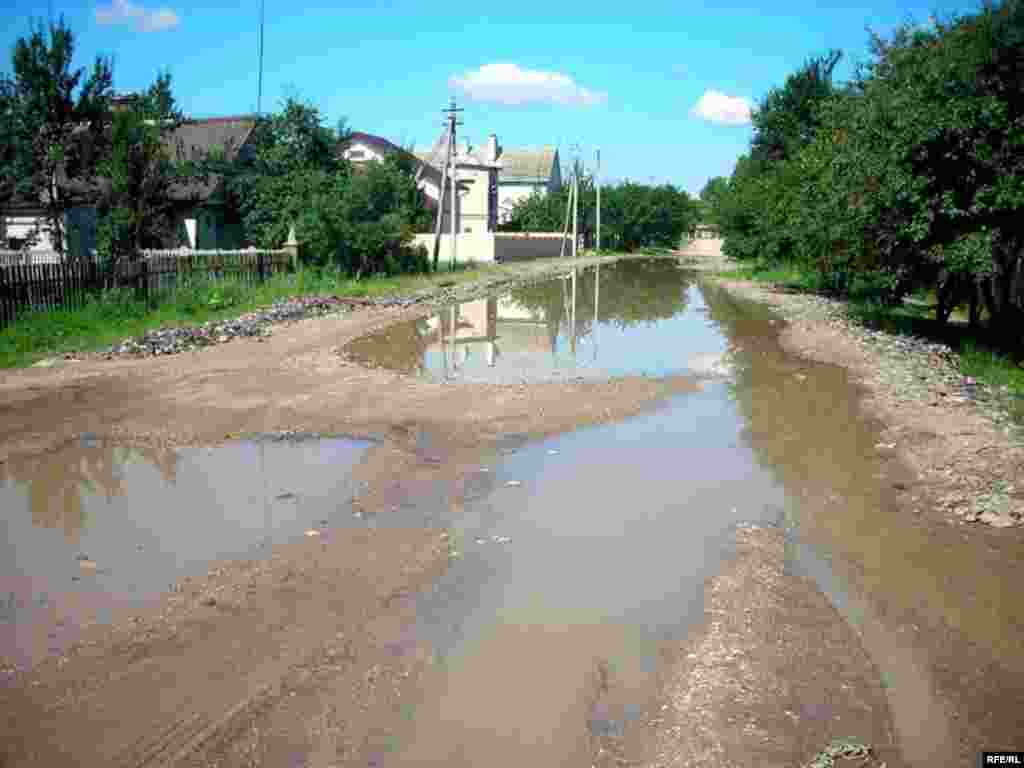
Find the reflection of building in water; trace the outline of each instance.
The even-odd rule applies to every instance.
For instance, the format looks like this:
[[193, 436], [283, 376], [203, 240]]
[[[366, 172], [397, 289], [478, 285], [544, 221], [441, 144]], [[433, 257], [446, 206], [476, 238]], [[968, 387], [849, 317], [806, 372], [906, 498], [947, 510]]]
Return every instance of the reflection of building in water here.
[[[499, 301], [497, 317], [499, 337], [503, 351], [543, 352], [554, 351], [557, 337], [557, 316], [543, 308], [528, 308], [517, 303], [508, 296]], [[552, 334], [552, 322], [555, 326]]]
[[[593, 275], [593, 300], [583, 305], [583, 283], [575, 269], [542, 294], [526, 298], [515, 293], [499, 298], [487, 298], [448, 307], [420, 324], [417, 347], [422, 350], [423, 362], [417, 369], [434, 367], [426, 359], [429, 355], [447, 376], [467, 367], [484, 363], [492, 368], [500, 357], [507, 356], [522, 363], [546, 354], [557, 357], [559, 335], [564, 332], [571, 354], [575, 356], [577, 335], [584, 337], [592, 334], [597, 321], [597, 274]], [[587, 316], [577, 321], [577, 304], [588, 307], [592, 305], [593, 321]], [[593, 354], [596, 360], [596, 342]]]
[[440, 352], [447, 373], [450, 369], [461, 367], [472, 357], [481, 356], [486, 360], [488, 365], [494, 365], [498, 355], [496, 340], [497, 299], [489, 298], [465, 303], [447, 308], [427, 321], [427, 334], [430, 341], [426, 351]]

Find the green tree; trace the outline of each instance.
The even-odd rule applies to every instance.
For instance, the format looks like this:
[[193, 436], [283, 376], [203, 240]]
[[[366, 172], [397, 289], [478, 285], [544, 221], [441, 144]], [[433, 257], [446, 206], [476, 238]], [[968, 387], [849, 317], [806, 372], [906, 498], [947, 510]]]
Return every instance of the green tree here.
[[722, 199], [728, 191], [728, 178], [719, 176], [709, 179], [699, 193], [700, 209], [700, 215], [703, 221], [714, 224], [718, 223]]
[[[630, 251], [649, 246], [675, 247], [697, 221], [698, 211], [696, 204], [686, 193], [669, 185], [651, 186], [627, 182], [602, 188], [602, 246]], [[508, 231], [536, 231], [563, 232], [570, 191], [567, 185], [555, 193], [535, 193], [514, 206], [510, 219], [502, 228]], [[580, 219], [578, 229], [586, 245], [593, 244], [596, 230], [596, 190], [592, 177], [581, 177], [578, 210]]]
[[751, 119], [754, 129], [751, 151], [752, 156], [776, 163], [791, 158], [803, 147], [812, 141], [819, 124], [818, 107], [834, 93], [832, 80], [833, 72], [841, 57], [841, 51], [831, 51], [824, 55], [810, 58], [798, 71], [787, 77], [782, 88], [773, 88], [753, 112]]
[[111, 268], [124, 259], [133, 257], [139, 249], [166, 246], [176, 235], [171, 192], [173, 186], [196, 179], [199, 171], [192, 162], [185, 160], [183, 150], [173, 144], [174, 132], [184, 119], [172, 94], [170, 73], [161, 73], [150, 87], [125, 109], [117, 111], [112, 117], [108, 154], [99, 162], [99, 171], [103, 178], [103, 191], [99, 201], [98, 254]]
[[[253, 154], [228, 167], [221, 158], [212, 158], [206, 169], [226, 176], [229, 202], [239, 211], [248, 239], [264, 247], [278, 247], [293, 224], [304, 245], [305, 259], [312, 264], [336, 267], [356, 276], [381, 272], [419, 271], [425, 267], [420, 254], [407, 247], [415, 230], [429, 226], [430, 218], [414, 178], [413, 160], [400, 154], [355, 171], [337, 152], [338, 133], [323, 126], [318, 108], [289, 97], [282, 110], [257, 125]], [[342, 121], [337, 130], [348, 132]]]
[[83, 82], [84, 68], [72, 69], [75, 37], [62, 18], [55, 24], [37, 25], [28, 38], [18, 38], [13, 51], [13, 80], [5, 101], [9, 121], [5, 133], [12, 141], [2, 159], [7, 195], [41, 200], [53, 247], [58, 253], [65, 254], [64, 216], [70, 208], [85, 201], [95, 194], [97, 163], [104, 153], [109, 122], [109, 99], [112, 81], [111, 65], [107, 59], [97, 56], [90, 74]]

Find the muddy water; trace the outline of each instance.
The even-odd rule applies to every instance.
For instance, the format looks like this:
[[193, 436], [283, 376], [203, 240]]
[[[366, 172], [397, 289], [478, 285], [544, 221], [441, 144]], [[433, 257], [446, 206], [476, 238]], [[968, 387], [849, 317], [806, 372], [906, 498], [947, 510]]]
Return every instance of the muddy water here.
[[516, 289], [506, 294], [453, 305], [428, 318], [397, 324], [349, 343], [344, 351], [351, 360], [439, 380], [502, 383], [574, 378], [601, 379], [625, 375], [718, 374], [717, 357], [725, 348], [722, 336], [709, 327], [699, 309], [686, 311], [690, 302], [700, 303], [699, 293], [671, 260], [618, 262], [587, 270], [571, 269], [560, 278]]
[[856, 630], [886, 685], [898, 746], [909, 765], [972, 764], [985, 743], [1019, 743], [1024, 726], [1024, 604], [1019, 592], [1024, 556], [1000, 559], [976, 530], [968, 533], [950, 525], [923, 524], [923, 487], [880, 438], [878, 428], [858, 408], [856, 394], [844, 369], [803, 363], [786, 354], [764, 329], [764, 313], [717, 290], [704, 288], [712, 315], [736, 349], [736, 403], [746, 422], [744, 441], [787, 490], [786, 522], [789, 561], [794, 570], [811, 576], [844, 618]]
[[[1024, 713], [1024, 603], [1015, 596], [1021, 572], [991, 567], [977, 545], [967, 545], [958, 530], [922, 527], [898, 504], [913, 503], [915, 478], [880, 445], [879, 430], [859, 409], [857, 392], [842, 369], [799, 361], [782, 351], [770, 313], [662, 267], [648, 271], [624, 264], [600, 276], [601, 296], [619, 295], [625, 343], [600, 375], [616, 371], [695, 371], [716, 373], [697, 394], [678, 397], [645, 416], [525, 446], [479, 472], [474, 494], [444, 514], [421, 519], [452, 528], [459, 556], [445, 578], [418, 601], [419, 625], [403, 641], [432, 648], [436, 663], [407, 707], [405, 725], [382, 735], [367, 757], [371, 765], [590, 765], [596, 737], [622, 734], [651, 704], [660, 642], [682, 639], [702, 613], [702, 586], [726, 555], [732, 529], [740, 521], [779, 523], [787, 531], [789, 568], [812, 577], [859, 637], [888, 691], [888, 712], [879, 712], [880, 731], [893, 733], [891, 744], [879, 744], [891, 765], [967, 764], [982, 744], [1014, 743]], [[645, 279], [681, 287], [675, 295], [645, 318]], [[549, 347], [531, 363], [548, 375], [563, 363]], [[431, 375], [429, 345], [407, 370]], [[498, 371], [504, 381], [522, 375], [526, 363]], [[472, 377], [481, 371], [449, 367], [441, 374]], [[588, 333], [604, 333], [603, 309]], [[801, 702], [806, 708], [827, 707], [824, 702]], [[402, 523], [423, 510], [406, 509]]]
[[339, 515], [350, 516], [350, 503], [354, 490], [347, 471], [360, 459], [368, 443], [343, 439], [291, 442], [268, 440], [230, 443], [218, 448], [160, 449], [111, 445], [86, 436], [52, 453], [0, 466], [0, 654], [23, 664], [62, 647], [83, 623], [105, 620], [111, 608], [124, 603], [155, 598], [183, 576], [202, 574], [212, 560], [260, 555], [273, 544], [324, 523], [335, 524]]

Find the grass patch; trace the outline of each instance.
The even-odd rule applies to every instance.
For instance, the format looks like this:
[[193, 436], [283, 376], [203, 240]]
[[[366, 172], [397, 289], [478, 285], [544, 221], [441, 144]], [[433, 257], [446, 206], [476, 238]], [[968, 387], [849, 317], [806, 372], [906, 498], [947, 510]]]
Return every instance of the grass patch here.
[[714, 276], [726, 279], [734, 279], [773, 284], [789, 290], [814, 293], [820, 290], [820, 281], [816, 273], [803, 270], [796, 265], [788, 264], [775, 264], [755, 262], [729, 271], [715, 272]]
[[503, 269], [498, 265], [458, 265], [454, 271], [442, 269], [435, 273], [389, 277], [379, 276], [356, 280], [330, 270], [301, 269], [297, 273], [278, 275], [262, 283], [252, 284], [236, 280], [203, 281], [183, 287], [154, 305], [138, 300], [130, 290], [110, 291], [92, 298], [82, 307], [26, 313], [14, 323], [0, 330], [0, 368], [25, 367], [43, 358], [66, 353], [94, 351], [157, 328], [191, 325], [232, 318], [292, 297], [315, 295], [370, 298], [407, 294], [436, 287], [443, 283], [456, 285], [476, 280]]
[[1024, 368], [1021, 363], [1015, 361], [1008, 355], [984, 346], [973, 338], [962, 342], [959, 351], [960, 368], [964, 375], [973, 377], [994, 387], [1005, 387], [1012, 393], [1024, 399]]

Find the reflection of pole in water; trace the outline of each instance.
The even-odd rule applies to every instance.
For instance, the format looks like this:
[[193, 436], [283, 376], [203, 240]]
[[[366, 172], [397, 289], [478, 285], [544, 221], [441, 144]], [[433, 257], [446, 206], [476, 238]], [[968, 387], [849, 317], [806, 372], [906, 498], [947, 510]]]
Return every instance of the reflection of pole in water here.
[[575, 266], [572, 270], [572, 291], [571, 314], [571, 349], [574, 359], [576, 354], [576, 339], [577, 335], [576, 316], [577, 271]]
[[600, 268], [599, 263], [595, 268], [594, 317], [592, 331], [591, 331], [593, 342], [593, 359], [596, 363], [597, 355], [597, 339], [598, 319]]
[[457, 307], [453, 304], [450, 309], [450, 346], [452, 369], [452, 375], [454, 375], [457, 366], [455, 354], [455, 342], [457, 315]]
[[444, 373], [444, 377], [448, 378], [448, 373], [447, 346], [445, 335], [445, 324], [443, 315], [439, 313], [438, 318], [439, 338], [442, 360], [442, 365]]

